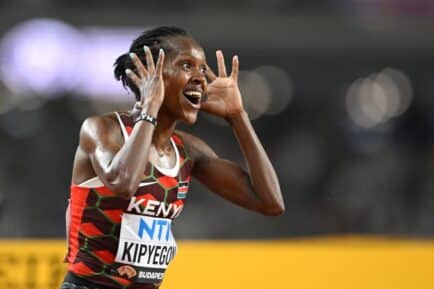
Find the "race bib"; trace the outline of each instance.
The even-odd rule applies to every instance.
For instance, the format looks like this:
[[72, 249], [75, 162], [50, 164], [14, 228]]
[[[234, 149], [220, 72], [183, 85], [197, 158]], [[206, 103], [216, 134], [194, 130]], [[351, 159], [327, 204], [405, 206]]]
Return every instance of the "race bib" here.
[[122, 219], [118, 249], [115, 260], [118, 264], [117, 271], [123, 278], [131, 279], [139, 283], [160, 283], [164, 277], [164, 273], [169, 263], [174, 257], [176, 253], [176, 243], [171, 230], [171, 220], [167, 219], [124, 213]]

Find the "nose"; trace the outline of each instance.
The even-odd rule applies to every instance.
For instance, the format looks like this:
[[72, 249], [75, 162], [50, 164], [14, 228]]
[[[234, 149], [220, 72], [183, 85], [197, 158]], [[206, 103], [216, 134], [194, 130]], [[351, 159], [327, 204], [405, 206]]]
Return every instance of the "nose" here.
[[205, 75], [197, 69], [194, 69], [192, 72], [191, 76], [190, 81], [197, 85], [201, 85], [202, 87], [203, 88], [206, 84], [207, 83]]

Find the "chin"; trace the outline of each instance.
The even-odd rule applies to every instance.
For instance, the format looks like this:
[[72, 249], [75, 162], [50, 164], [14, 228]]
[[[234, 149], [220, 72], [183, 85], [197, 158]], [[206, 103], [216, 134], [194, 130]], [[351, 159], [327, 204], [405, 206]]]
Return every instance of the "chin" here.
[[185, 113], [181, 121], [188, 125], [193, 125], [195, 124], [197, 120], [198, 114], [197, 112], [193, 113]]

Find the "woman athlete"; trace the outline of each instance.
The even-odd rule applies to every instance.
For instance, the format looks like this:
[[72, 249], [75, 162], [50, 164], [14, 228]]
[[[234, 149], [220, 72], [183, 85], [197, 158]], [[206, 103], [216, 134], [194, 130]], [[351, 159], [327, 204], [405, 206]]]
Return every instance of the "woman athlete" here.
[[[136, 95], [136, 103], [130, 112], [117, 112], [88, 118], [83, 122], [73, 167], [68, 226], [68, 271], [61, 289], [96, 288], [121, 288], [136, 289], [158, 288], [163, 280], [165, 269], [176, 254], [176, 243], [171, 230], [171, 221], [181, 213], [192, 176], [218, 195], [240, 206], [265, 215], [281, 215], [285, 209], [276, 173], [250, 122], [243, 105], [237, 82], [239, 69], [238, 56], [233, 56], [231, 75], [227, 74], [222, 52], [217, 50], [218, 76], [208, 67], [202, 47], [182, 29], [171, 27], [158, 27], [145, 32], [132, 43], [129, 53], [119, 57], [115, 64], [115, 76]], [[220, 158], [203, 140], [190, 134], [175, 130], [176, 122], [181, 121], [191, 125], [195, 123], [200, 110], [225, 119], [230, 125], [238, 141], [247, 163], [248, 172], [233, 162]]]

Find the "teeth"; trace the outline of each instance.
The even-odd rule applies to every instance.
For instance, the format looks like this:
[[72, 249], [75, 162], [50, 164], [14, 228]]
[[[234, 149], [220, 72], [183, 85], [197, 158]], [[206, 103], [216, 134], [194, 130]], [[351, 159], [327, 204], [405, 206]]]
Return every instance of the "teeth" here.
[[197, 91], [188, 91], [184, 93], [189, 96], [194, 96], [201, 97], [201, 93]]

